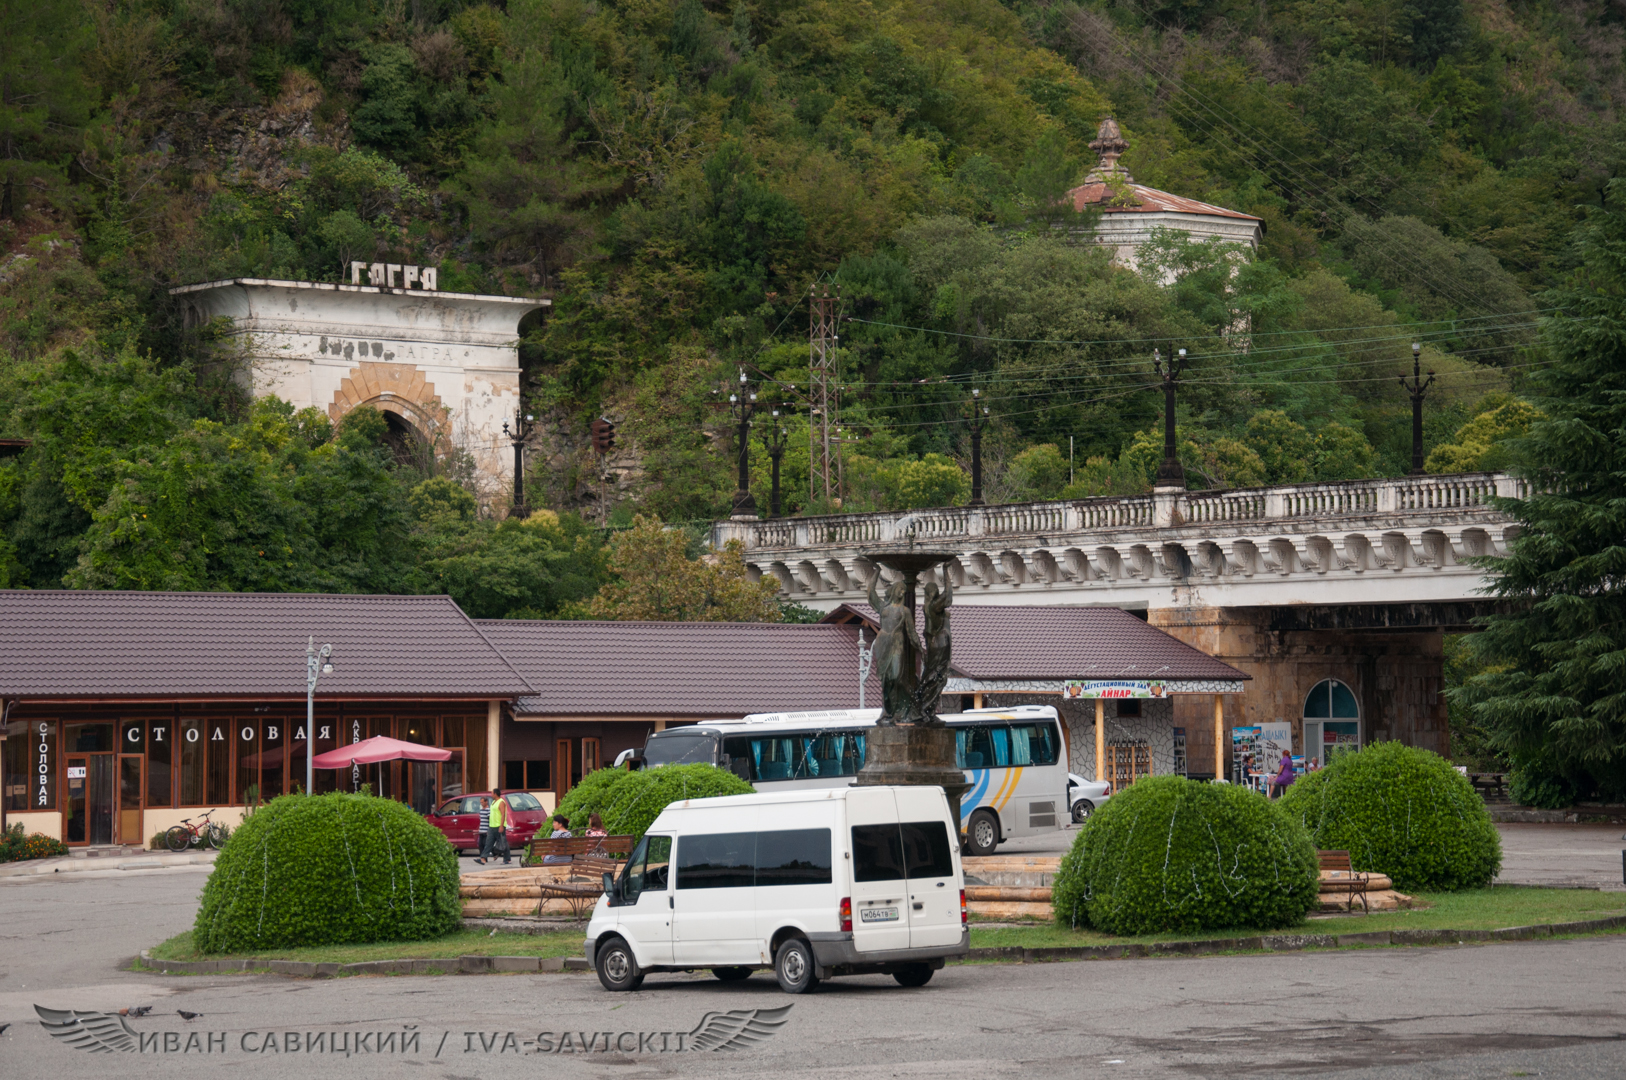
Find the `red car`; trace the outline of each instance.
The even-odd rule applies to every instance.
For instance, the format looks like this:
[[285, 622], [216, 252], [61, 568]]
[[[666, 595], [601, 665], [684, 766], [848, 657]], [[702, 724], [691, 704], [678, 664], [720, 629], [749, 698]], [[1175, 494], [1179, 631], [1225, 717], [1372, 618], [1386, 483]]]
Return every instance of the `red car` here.
[[[441, 830], [455, 850], [476, 852], [479, 846], [478, 836], [481, 798], [493, 798], [490, 792], [466, 795], [446, 800], [426, 819]], [[515, 791], [503, 794], [513, 814], [509, 834], [510, 846], [516, 850], [529, 843], [536, 832], [546, 825], [548, 814], [540, 801], [528, 793]]]

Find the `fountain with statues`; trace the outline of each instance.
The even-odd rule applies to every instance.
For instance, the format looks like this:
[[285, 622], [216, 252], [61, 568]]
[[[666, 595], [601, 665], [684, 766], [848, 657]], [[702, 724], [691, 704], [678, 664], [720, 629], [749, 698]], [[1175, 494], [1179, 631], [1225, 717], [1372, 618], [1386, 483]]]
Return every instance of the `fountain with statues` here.
[[874, 666], [882, 685], [882, 709], [876, 728], [869, 734], [864, 765], [858, 775], [858, 785], [905, 785], [940, 786], [945, 792], [958, 827], [961, 795], [970, 787], [956, 762], [955, 735], [937, 715], [937, 703], [950, 674], [951, 644], [949, 617], [953, 589], [946, 573], [924, 585], [920, 627], [916, 622], [917, 590], [920, 576], [954, 557], [954, 553], [918, 550], [912, 540], [906, 546], [865, 552], [872, 561], [898, 575], [883, 587], [879, 573], [869, 582], [869, 598], [880, 623], [872, 654]]

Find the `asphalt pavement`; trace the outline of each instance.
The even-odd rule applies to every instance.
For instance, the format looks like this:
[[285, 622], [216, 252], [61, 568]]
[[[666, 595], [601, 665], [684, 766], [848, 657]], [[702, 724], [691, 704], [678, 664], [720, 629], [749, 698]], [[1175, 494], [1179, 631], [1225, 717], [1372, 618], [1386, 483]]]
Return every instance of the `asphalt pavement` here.
[[[0, 881], [0, 1039], [0, 1078], [213, 1077], [228, 1069], [245, 1076], [420, 1077], [428, 1078], [741, 1076], [902, 1077], [1256, 1076], [1273, 1073], [1351, 1077], [1620, 1076], [1626, 1073], [1626, 938], [1230, 957], [949, 967], [923, 989], [903, 989], [884, 976], [833, 980], [809, 996], [787, 998], [765, 974], [727, 987], [708, 976], [651, 976], [635, 994], [608, 995], [590, 974], [292, 979], [276, 976], [153, 976], [120, 970], [132, 955], [190, 926], [207, 868], [186, 867], [89, 878], [22, 877]], [[151, 1014], [125, 1022], [146, 1041], [146, 1053], [93, 1054], [51, 1038], [34, 1016], [34, 1007], [107, 1012], [150, 1004]], [[711, 1019], [729, 1026], [728, 1012], [779, 1009], [792, 1006], [763, 1042], [737, 1053], [675, 1052]]]

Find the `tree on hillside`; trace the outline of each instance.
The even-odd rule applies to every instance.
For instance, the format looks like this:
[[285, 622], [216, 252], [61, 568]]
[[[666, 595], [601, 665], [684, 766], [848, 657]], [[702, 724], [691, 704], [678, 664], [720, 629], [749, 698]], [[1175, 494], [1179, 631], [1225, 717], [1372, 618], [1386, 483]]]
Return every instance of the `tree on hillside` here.
[[[1578, 233], [1578, 267], [1568, 282], [1545, 298], [1564, 312], [1547, 323], [1547, 344], [1556, 363], [1534, 378], [1546, 418], [1533, 424], [1529, 436], [1515, 444], [1519, 472], [1532, 483], [1530, 496], [1502, 503], [1524, 530], [1507, 556], [1484, 560], [1498, 596], [1515, 603], [1516, 611], [1492, 618], [1472, 642], [1477, 661], [1495, 666], [1457, 691], [1489, 733], [1491, 743], [1514, 761], [1514, 795], [1551, 805], [1594, 794], [1617, 799], [1626, 794], [1626, 209], [1597, 211]], [[1626, 195], [1622, 180], [1609, 183], [1615, 197]]]
[[688, 555], [689, 538], [683, 531], [665, 528], [658, 519], [637, 516], [631, 529], [620, 534], [612, 541], [609, 565], [620, 578], [603, 586], [597, 595], [579, 610], [583, 618], [617, 621], [664, 621], [777, 622], [783, 619], [776, 598], [779, 582], [769, 575], [754, 583], [747, 574], [739, 544], [732, 542], [722, 550], [694, 559]]

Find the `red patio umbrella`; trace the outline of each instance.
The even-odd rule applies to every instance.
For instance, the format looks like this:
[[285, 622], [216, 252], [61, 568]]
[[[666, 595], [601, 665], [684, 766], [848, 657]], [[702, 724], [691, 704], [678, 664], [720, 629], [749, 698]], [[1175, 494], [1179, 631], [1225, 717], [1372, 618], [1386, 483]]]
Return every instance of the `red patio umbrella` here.
[[359, 764], [364, 765], [396, 760], [433, 761], [448, 761], [453, 755], [452, 751], [403, 741], [383, 736], [376, 736], [317, 755], [312, 762], [313, 767], [323, 769], [339, 769]]

